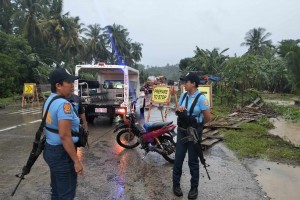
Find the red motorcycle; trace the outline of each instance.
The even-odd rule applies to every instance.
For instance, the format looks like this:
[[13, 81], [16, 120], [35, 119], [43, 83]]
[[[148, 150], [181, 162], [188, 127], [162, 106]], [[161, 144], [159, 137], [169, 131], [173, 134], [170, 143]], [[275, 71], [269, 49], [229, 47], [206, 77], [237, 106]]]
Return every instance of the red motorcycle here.
[[150, 151], [156, 152], [163, 156], [169, 163], [174, 163], [175, 157], [175, 148], [176, 144], [172, 138], [177, 135], [174, 130], [176, 126], [171, 122], [146, 123], [142, 126], [138, 123], [136, 123], [136, 118], [134, 113], [130, 113], [126, 115], [126, 119], [127, 123], [123, 120], [119, 121], [114, 132], [118, 132], [116, 139], [118, 144], [123, 147], [127, 149], [131, 149], [136, 147], [141, 143], [141, 148], [145, 150], [145, 156]]

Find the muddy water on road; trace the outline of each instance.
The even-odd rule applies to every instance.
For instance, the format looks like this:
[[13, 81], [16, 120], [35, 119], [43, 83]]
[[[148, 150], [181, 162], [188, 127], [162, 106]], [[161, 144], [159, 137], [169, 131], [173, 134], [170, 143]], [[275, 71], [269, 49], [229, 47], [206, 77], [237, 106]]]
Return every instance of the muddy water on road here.
[[270, 130], [269, 132], [274, 135], [277, 135], [287, 141], [289, 141], [293, 144], [298, 145], [300, 145], [300, 122], [295, 123], [288, 121], [285, 120], [281, 118], [275, 119], [277, 118], [272, 118], [271, 121], [274, 124], [275, 128]]
[[267, 194], [271, 199], [278, 200], [285, 200], [283, 199], [292, 200], [299, 200], [300, 196], [300, 167], [297, 167], [280, 163], [270, 162], [263, 160], [248, 160], [246, 165], [253, 173], [257, 175], [256, 178], [262, 188]]
[[[292, 166], [290, 165], [262, 160], [246, 160], [245, 162], [247, 167], [256, 175], [256, 179], [262, 188], [267, 194], [271, 199], [278, 200], [285, 199], [292, 200], [296, 200], [300, 199], [300, 166]], [[281, 118], [273, 118], [269, 120], [271, 120], [276, 128], [270, 130], [269, 132], [274, 135], [277, 135], [285, 140], [290, 142], [296, 145], [300, 145], [300, 123], [295, 123], [285, 120]]]

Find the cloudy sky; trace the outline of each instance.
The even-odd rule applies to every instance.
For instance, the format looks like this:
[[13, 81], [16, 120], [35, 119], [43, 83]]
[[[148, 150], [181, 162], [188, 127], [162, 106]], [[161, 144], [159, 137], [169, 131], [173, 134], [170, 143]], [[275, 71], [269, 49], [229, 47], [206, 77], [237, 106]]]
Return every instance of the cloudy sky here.
[[246, 52], [247, 48], [239, 46], [244, 40], [246, 32], [253, 28], [263, 27], [272, 34], [270, 38], [275, 45], [283, 39], [300, 39], [300, 0], [189, 0], [64, 0], [64, 12], [69, 11], [71, 16], [79, 16], [82, 22], [86, 25], [98, 23], [103, 27], [115, 23], [123, 26], [128, 29], [132, 40], [143, 44], [143, 47], [141, 64], [153, 66], [164, 66], [167, 64], [177, 64], [182, 59], [186, 57], [192, 57], [197, 46], [202, 49], [207, 49], [211, 51], [214, 48], [224, 49], [229, 48], [225, 55], [233, 56], [235, 53], [239, 56]]

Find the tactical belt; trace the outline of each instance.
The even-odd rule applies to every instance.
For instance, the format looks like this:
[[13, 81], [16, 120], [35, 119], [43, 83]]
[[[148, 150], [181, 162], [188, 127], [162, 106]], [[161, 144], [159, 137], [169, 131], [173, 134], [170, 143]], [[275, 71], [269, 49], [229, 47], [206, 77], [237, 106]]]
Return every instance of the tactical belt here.
[[[200, 123], [196, 123], [197, 126], [191, 126], [194, 128], [198, 128], [202, 126], [203, 128], [203, 123], [202, 122]], [[179, 128], [186, 131], [186, 129], [189, 127], [182, 127], [178, 126], [178, 128]]]

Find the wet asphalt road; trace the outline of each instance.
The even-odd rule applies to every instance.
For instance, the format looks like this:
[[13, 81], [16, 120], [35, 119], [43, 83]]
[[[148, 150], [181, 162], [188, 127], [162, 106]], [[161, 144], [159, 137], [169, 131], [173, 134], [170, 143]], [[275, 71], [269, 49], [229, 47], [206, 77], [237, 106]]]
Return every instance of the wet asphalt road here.
[[[76, 199], [80, 200], [83, 199], [128, 199], [132, 200], [157, 199], [187, 199], [187, 195], [190, 188], [190, 176], [186, 159], [183, 168], [183, 174], [181, 183], [184, 196], [180, 198], [173, 195], [172, 188], [172, 165], [167, 162], [158, 154], [154, 153], [150, 153], [143, 159], [143, 151], [138, 147], [132, 150], [128, 150], [121, 147], [115, 142], [116, 133], [113, 133], [113, 127], [109, 125], [107, 120], [103, 119], [97, 119], [94, 124], [89, 126], [90, 136], [90, 149], [79, 149], [78, 154], [83, 162], [85, 171], [83, 176], [79, 176]], [[7, 108], [0, 111], [0, 199], [14, 199], [18, 200], [31, 199], [50, 199], [50, 175], [48, 167], [41, 156], [38, 159], [31, 171], [21, 183], [14, 197], [9, 197], [18, 181], [14, 174], [20, 173], [23, 166], [26, 162], [30, 152], [35, 132], [38, 127], [40, 122], [36, 122], [40, 117], [39, 110], [33, 111], [27, 110], [22, 113], [11, 109]], [[253, 175], [238, 161], [234, 154], [225, 147], [221, 142], [206, 151], [205, 154], [211, 179], [209, 181], [202, 165], [200, 172], [199, 199], [214, 200], [218, 199], [227, 200], [239, 200], [243, 199], [252, 200], [269, 199], [259, 186]], [[160, 113], [156, 110], [152, 110], [150, 121], [159, 119]], [[175, 120], [174, 115], [170, 113], [169, 120]]]

